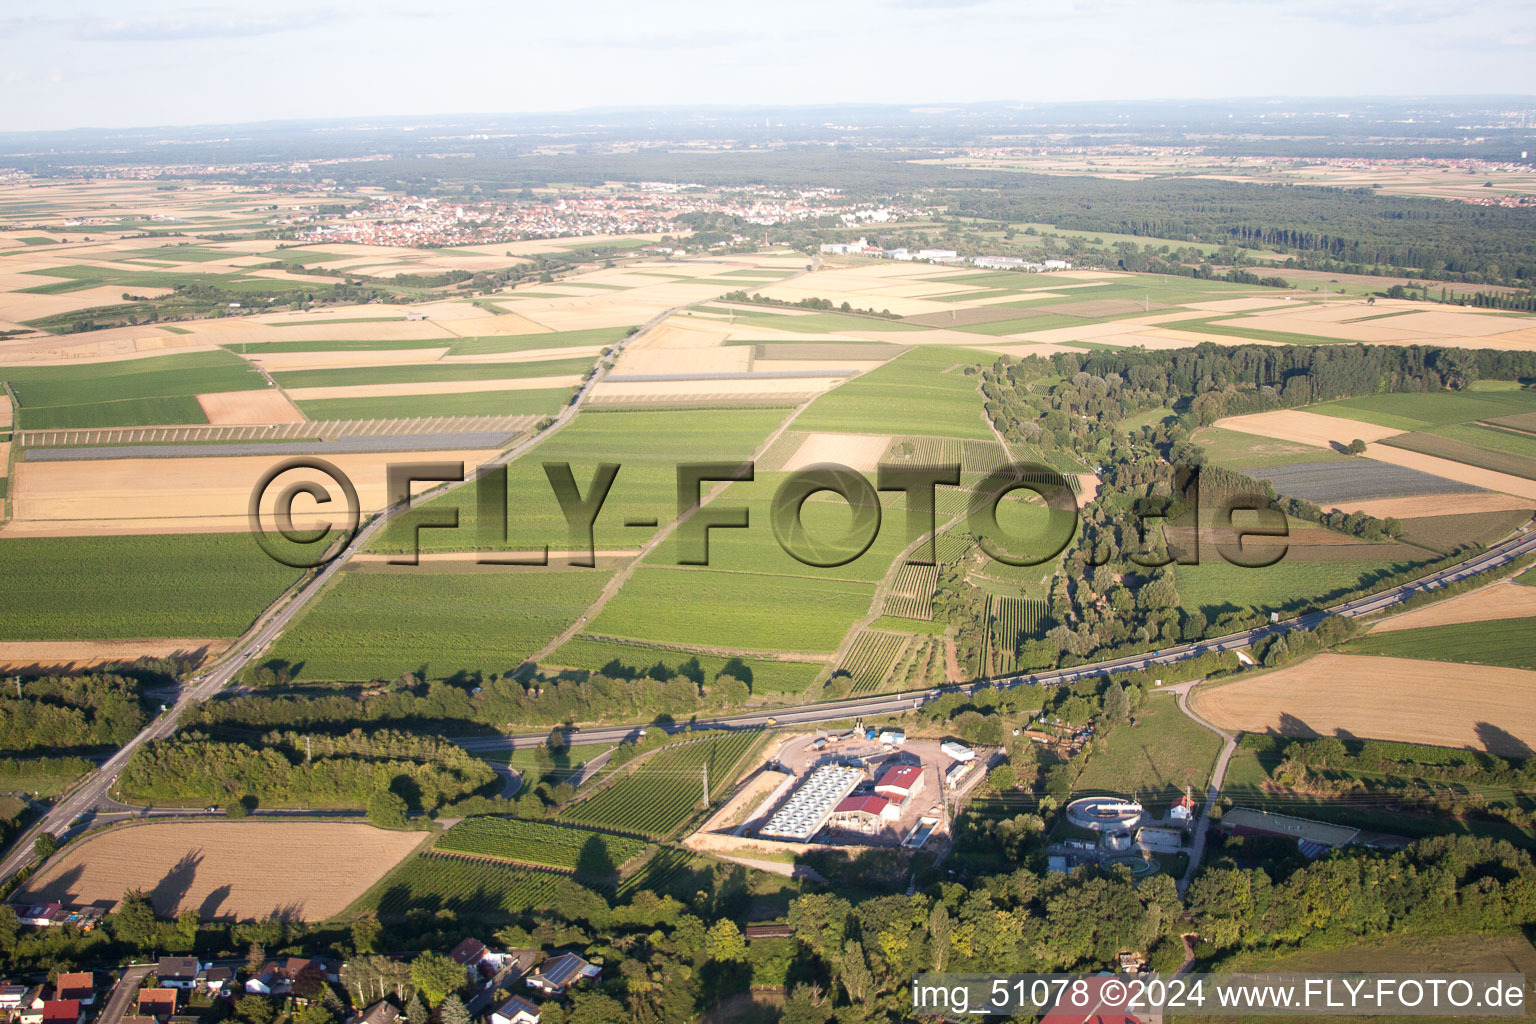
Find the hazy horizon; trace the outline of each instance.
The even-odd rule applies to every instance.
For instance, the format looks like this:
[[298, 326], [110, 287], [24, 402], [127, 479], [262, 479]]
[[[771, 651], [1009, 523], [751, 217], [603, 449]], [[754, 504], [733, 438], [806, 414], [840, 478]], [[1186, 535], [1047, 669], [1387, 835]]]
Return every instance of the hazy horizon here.
[[1536, 0], [1502, 0], [1462, 10], [1363, 0], [1242, 3], [1237, 0], [1080, 0], [1026, 11], [989, 0], [863, 0], [833, 7], [793, 0], [765, 21], [762, 12], [675, 1], [642, 9], [602, 0], [577, 23], [553, 10], [514, 10], [474, 2], [445, 17], [383, 5], [275, 6], [257, 14], [231, 4], [148, 3], [127, 17], [103, 0], [69, 0], [0, 18], [1, 132], [192, 126], [286, 121], [573, 112], [602, 109], [715, 107], [1100, 102], [1292, 98], [1516, 96], [1534, 91], [1527, 54], [1536, 43]]

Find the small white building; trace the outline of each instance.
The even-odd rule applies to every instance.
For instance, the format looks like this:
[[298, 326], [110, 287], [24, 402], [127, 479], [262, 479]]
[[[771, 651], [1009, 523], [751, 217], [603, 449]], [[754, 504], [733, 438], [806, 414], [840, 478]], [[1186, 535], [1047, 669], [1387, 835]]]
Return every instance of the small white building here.
[[969, 762], [975, 759], [976, 755], [972, 749], [960, 743], [953, 741], [946, 741], [940, 745], [941, 752], [955, 761]]
[[945, 785], [951, 789], [955, 789], [974, 768], [974, 764], [970, 762], [956, 762], [950, 766], [945, 775]]
[[1068, 270], [1072, 269], [1072, 264], [1068, 261], [1057, 259], [1046, 259], [1043, 263], [1044, 270]]
[[942, 249], [919, 249], [915, 255], [917, 259], [940, 261], [954, 260], [958, 259], [958, 254], [956, 250]]
[[904, 731], [899, 729], [887, 729], [878, 733], [877, 738], [878, 742], [882, 744], [886, 744], [899, 747], [904, 745], [906, 741], [906, 737]]

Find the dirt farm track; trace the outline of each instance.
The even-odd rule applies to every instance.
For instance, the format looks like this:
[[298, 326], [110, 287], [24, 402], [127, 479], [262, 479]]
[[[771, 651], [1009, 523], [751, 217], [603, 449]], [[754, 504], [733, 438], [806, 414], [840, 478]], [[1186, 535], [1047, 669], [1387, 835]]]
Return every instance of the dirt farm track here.
[[1508, 756], [1527, 756], [1536, 745], [1536, 671], [1383, 657], [1322, 654], [1289, 667], [1217, 686], [1195, 688], [1190, 697], [1192, 710], [1221, 729], [1307, 738], [1334, 735], [1477, 749]]
[[59, 901], [76, 905], [118, 900], [131, 888], [147, 892], [161, 916], [171, 916], [183, 909], [196, 909], [204, 920], [217, 918], [319, 920], [338, 914], [423, 841], [424, 833], [387, 831], [363, 824], [289, 820], [279, 821], [137, 823], [116, 827], [64, 849], [18, 892], [16, 902]]

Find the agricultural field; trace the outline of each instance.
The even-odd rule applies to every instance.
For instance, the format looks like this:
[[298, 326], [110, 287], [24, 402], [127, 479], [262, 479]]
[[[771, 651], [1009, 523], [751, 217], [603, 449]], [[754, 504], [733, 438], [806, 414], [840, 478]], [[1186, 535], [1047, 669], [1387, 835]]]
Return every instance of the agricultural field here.
[[470, 817], [454, 825], [435, 842], [434, 849], [442, 852], [464, 854], [567, 870], [586, 875], [604, 876], [614, 873], [647, 849], [647, 844], [638, 839], [567, 826], [504, 817]]
[[564, 377], [582, 377], [594, 364], [588, 357], [520, 362], [458, 363], [433, 362], [324, 369], [273, 371], [271, 375], [285, 390], [341, 386], [357, 387], [373, 385], [413, 384], [430, 382], [475, 381], [521, 378]]
[[1074, 792], [1135, 792], [1145, 801], [1156, 803], [1172, 802], [1189, 786], [1198, 794], [1203, 792], [1222, 745], [1221, 738], [1181, 712], [1173, 695], [1148, 694], [1130, 722], [1117, 724], [1103, 740], [1095, 743], [1095, 749], [1074, 786]]
[[905, 565], [901, 568], [887, 596], [884, 610], [886, 615], [917, 620], [931, 621], [934, 615], [933, 599], [938, 583], [938, 566]]
[[1485, 390], [1422, 394], [1385, 394], [1343, 399], [1312, 406], [1312, 411], [1326, 415], [1395, 429], [1400, 432], [1420, 431], [1536, 412], [1536, 392], [1524, 390], [1510, 391], [1492, 391]]
[[837, 671], [847, 673], [851, 680], [850, 696], [860, 696], [878, 691], [890, 675], [909, 640], [904, 635], [866, 629], [859, 633]]
[[751, 752], [758, 748], [762, 735], [754, 730], [710, 734], [665, 746], [634, 765], [622, 767], [599, 783], [593, 792], [564, 807], [559, 814], [560, 820], [657, 840], [671, 836], [704, 807], [704, 789], [706, 776], [710, 801], [714, 801], [731, 788]]
[[29, 902], [55, 900], [73, 904], [120, 900], [129, 889], [145, 890], [161, 916], [170, 917], [183, 910], [194, 909], [203, 920], [238, 919], [322, 920], [339, 913], [423, 842], [420, 832], [381, 830], [365, 824], [301, 821], [131, 823], [110, 829], [69, 846], [26, 882], [16, 898]]
[[[892, 682], [891, 689], [898, 692], [946, 683], [944, 640], [940, 635], [915, 635], [893, 667], [891, 675]], [[881, 627], [881, 620], [876, 620], [871, 627]]]
[[983, 664], [990, 665], [993, 674], [1007, 674], [1018, 670], [1017, 650], [1021, 640], [1034, 637], [1040, 630], [1040, 624], [1047, 614], [1046, 601], [1009, 596], [989, 595], [990, 624]]
[[856, 582], [717, 571], [643, 567], [636, 571], [619, 593], [587, 627], [593, 634], [742, 653], [782, 651], [786, 652], [829, 653], [836, 649], [850, 624], [868, 611], [873, 592], [872, 586]]
[[397, 678], [403, 673], [425, 670], [430, 678], [510, 672], [585, 610], [609, 579], [603, 569], [521, 569], [424, 562], [418, 566], [379, 571], [347, 571], [267, 653], [263, 661], [286, 662], [296, 678], [318, 681], [362, 681]]
[[1270, 467], [1312, 462], [1353, 462], [1350, 457], [1341, 453], [1292, 442], [1211, 426], [1196, 431], [1192, 439], [1204, 448], [1208, 461], [1216, 465], [1246, 472], [1256, 476], [1265, 476], [1259, 471]]
[[71, 366], [0, 366], [0, 379], [9, 383], [17, 398], [16, 425], [21, 429], [78, 428], [164, 424], [196, 424], [208, 422], [195, 396], [201, 394], [263, 389], [267, 384], [249, 364], [229, 353], [218, 351], [155, 356], [139, 359]]
[[1281, 669], [1247, 675], [1231, 682], [1198, 687], [1191, 693], [1191, 706], [1203, 719], [1230, 731], [1266, 733], [1305, 738], [1338, 735], [1484, 750], [1503, 756], [1525, 757], [1536, 747], [1536, 713], [1530, 700], [1536, 672], [1512, 668], [1467, 665], [1395, 657], [1324, 653]]
[[[1292, 612], [1333, 603], [1343, 595], [1378, 583], [1402, 571], [1433, 560], [1434, 554], [1422, 551], [1422, 558], [1400, 561], [1372, 560], [1350, 561], [1296, 561], [1288, 556], [1277, 563], [1263, 568], [1247, 568], [1222, 561], [1203, 560], [1199, 565], [1172, 565], [1182, 607], [1200, 610], [1211, 620], [1224, 613], [1245, 610]], [[1415, 551], [1388, 546], [1386, 551]]]
[[1421, 627], [1367, 636], [1349, 642], [1340, 650], [1349, 654], [1386, 656], [1481, 665], [1536, 669], [1536, 618], [1501, 618], [1492, 620]]
[[874, 371], [845, 384], [816, 400], [795, 422], [798, 430], [898, 435], [925, 434], [989, 440], [992, 436], [982, 415], [983, 403], [978, 387], [977, 368], [992, 363], [991, 357], [961, 347], [916, 348]]
[[563, 387], [496, 391], [455, 392], [440, 394], [420, 394], [380, 397], [296, 399], [295, 404], [310, 420], [382, 419], [451, 416], [498, 416], [521, 415], [554, 416], [570, 398], [573, 389]]
[[[691, 461], [745, 461], [784, 418], [781, 411], [700, 409], [689, 411], [584, 411], [575, 421], [508, 468], [500, 522], [480, 523], [480, 484], [419, 506], [424, 509], [457, 508], [460, 525], [457, 530], [424, 530], [419, 539], [423, 551], [566, 549], [569, 533], [542, 462], [568, 462], [581, 494], [587, 495], [599, 463], [617, 463], [620, 467], [593, 530], [597, 550], [627, 550], [645, 542], [656, 527], [628, 527], [626, 521], [668, 522], [677, 515], [677, 465]], [[376, 552], [399, 552], [413, 549], [407, 523], [387, 528], [370, 549]], [[483, 484], [489, 498], [497, 496], [489, 480]]]
[[586, 892], [562, 874], [512, 865], [445, 854], [422, 853], [410, 859], [354, 904], [351, 909], [358, 912], [375, 911], [384, 920], [400, 920], [409, 912], [446, 910], [460, 915], [499, 920], [535, 909], [574, 907], [572, 894]]
[[[1382, 444], [1501, 473], [1509, 474], [1527, 479], [1536, 479], [1536, 438], [1510, 434], [1473, 426], [1453, 425], [1432, 433], [1412, 432], [1383, 439]], [[1447, 431], [1458, 431], [1458, 436], [1453, 436]]]
[[60, 538], [0, 538], [0, 564], [5, 565], [6, 600], [0, 602], [0, 641], [53, 641], [231, 637], [241, 634], [267, 605], [298, 579], [299, 572], [271, 560], [249, 537], [238, 534], [202, 534]]
[[726, 670], [747, 684], [754, 695], [797, 694], [806, 689], [825, 668], [825, 662], [784, 661], [775, 659], [730, 657], [682, 649], [600, 638], [579, 634], [545, 659], [545, 666], [583, 669], [621, 676], [644, 674], [660, 664], [669, 674], [696, 663], [707, 683]]

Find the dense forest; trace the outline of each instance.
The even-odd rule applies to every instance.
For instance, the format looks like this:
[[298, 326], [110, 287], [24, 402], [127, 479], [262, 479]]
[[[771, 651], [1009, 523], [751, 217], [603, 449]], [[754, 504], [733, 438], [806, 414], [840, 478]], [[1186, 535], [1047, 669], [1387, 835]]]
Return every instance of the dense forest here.
[[26, 679], [18, 676], [4, 684], [4, 694], [0, 698], [0, 757], [32, 754], [56, 754], [120, 746], [137, 733], [148, 720], [137, 680], [118, 675], [103, 674], [65, 677], [48, 676]]
[[354, 731], [341, 735], [277, 732], [264, 735], [257, 746], [211, 740], [194, 731], [140, 747], [121, 774], [119, 788], [126, 799], [141, 803], [177, 802], [318, 807], [366, 807], [377, 791], [391, 791], [404, 800], [408, 810], [429, 813], [494, 781], [494, 771], [483, 761], [447, 740], [387, 730]]

